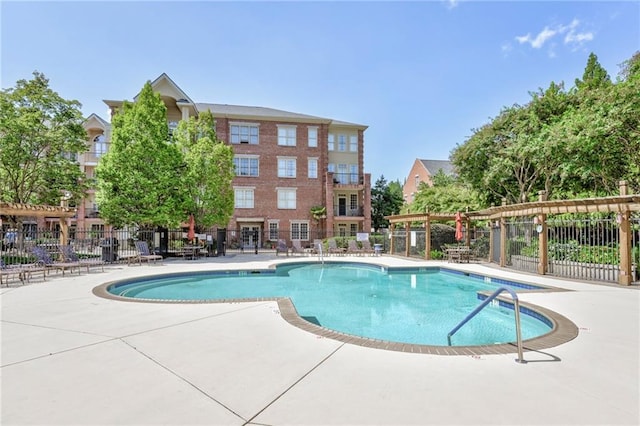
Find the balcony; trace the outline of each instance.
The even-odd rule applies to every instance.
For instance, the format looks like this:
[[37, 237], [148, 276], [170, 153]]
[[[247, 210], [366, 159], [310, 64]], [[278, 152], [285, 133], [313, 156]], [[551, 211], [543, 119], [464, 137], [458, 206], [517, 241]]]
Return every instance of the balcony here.
[[342, 188], [350, 188], [357, 189], [364, 185], [364, 176], [353, 173], [334, 173], [333, 176], [334, 186]]
[[99, 210], [96, 208], [85, 208], [85, 218], [99, 218]]
[[335, 206], [334, 209], [334, 217], [363, 217], [364, 215], [362, 206], [353, 209], [342, 206]]
[[80, 153], [80, 157], [79, 161], [81, 164], [96, 165], [104, 154], [104, 152], [96, 152], [88, 151], [81, 154]]

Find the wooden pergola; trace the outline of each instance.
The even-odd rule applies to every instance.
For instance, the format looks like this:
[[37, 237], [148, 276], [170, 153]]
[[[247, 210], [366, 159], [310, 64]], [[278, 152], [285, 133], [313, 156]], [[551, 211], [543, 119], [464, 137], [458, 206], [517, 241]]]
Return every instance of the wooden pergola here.
[[68, 224], [66, 219], [73, 217], [76, 213], [76, 209], [63, 205], [59, 207], [46, 205], [36, 205], [17, 203], [0, 203], [0, 216], [38, 217], [52, 217], [60, 219], [60, 245], [66, 245], [68, 241]]
[[[620, 181], [620, 195], [610, 197], [547, 201], [544, 191], [539, 192], [539, 201], [510, 205], [504, 199], [502, 205], [479, 211], [461, 213], [466, 229], [470, 229], [471, 221], [487, 220], [499, 223], [501, 235], [500, 242], [500, 267], [506, 266], [507, 240], [507, 218], [533, 216], [535, 222], [541, 225], [542, 229], [538, 232], [539, 262], [537, 266], [538, 273], [542, 275], [547, 274], [548, 262], [548, 240], [546, 219], [548, 215], [568, 213], [591, 213], [596, 212], [617, 213], [616, 221], [619, 225], [620, 258], [618, 282], [623, 285], [630, 285], [632, 281], [631, 236], [631, 213], [640, 211], [640, 194], [627, 194], [628, 189], [625, 181]], [[455, 221], [455, 213], [421, 213], [390, 216], [384, 216], [389, 220], [392, 233], [397, 225], [404, 223], [407, 233], [406, 256], [409, 257], [409, 231], [411, 223], [420, 222], [425, 224], [425, 259], [430, 260], [430, 222]], [[493, 258], [493, 233], [490, 233], [490, 253], [489, 258]], [[466, 232], [465, 240], [466, 247], [470, 247], [470, 233]], [[390, 245], [393, 253], [393, 238]]]

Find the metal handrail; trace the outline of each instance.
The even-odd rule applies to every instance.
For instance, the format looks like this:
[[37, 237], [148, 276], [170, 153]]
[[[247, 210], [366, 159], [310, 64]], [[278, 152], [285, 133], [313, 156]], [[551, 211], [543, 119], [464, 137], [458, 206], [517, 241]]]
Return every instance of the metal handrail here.
[[516, 293], [512, 289], [505, 287], [500, 287], [490, 296], [485, 300], [456, 326], [448, 333], [447, 337], [449, 346], [451, 346], [451, 337], [466, 323], [483, 309], [501, 293], [506, 290], [511, 296], [514, 302], [515, 321], [516, 331], [516, 339], [518, 351], [518, 359], [515, 361], [521, 363], [526, 363], [523, 357], [522, 343], [520, 321], [520, 316], [519, 301]]
[[322, 248], [322, 243], [318, 243], [318, 256], [321, 261], [321, 262], [324, 266], [324, 260]]

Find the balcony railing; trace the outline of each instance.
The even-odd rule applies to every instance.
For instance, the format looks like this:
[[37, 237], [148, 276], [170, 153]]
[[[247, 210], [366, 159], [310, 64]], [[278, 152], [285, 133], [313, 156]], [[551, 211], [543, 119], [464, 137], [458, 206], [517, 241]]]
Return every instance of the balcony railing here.
[[102, 152], [98, 152], [89, 151], [82, 153], [80, 156], [80, 161], [84, 163], [97, 163], [100, 159], [106, 153]]
[[85, 218], [99, 218], [99, 210], [96, 208], [85, 208]]
[[362, 185], [364, 182], [364, 177], [355, 173], [334, 173], [333, 176], [334, 184], [339, 185]]
[[339, 216], [356, 217], [363, 216], [363, 207], [361, 206], [353, 209], [344, 207], [343, 207], [338, 206], [334, 207], [334, 216]]

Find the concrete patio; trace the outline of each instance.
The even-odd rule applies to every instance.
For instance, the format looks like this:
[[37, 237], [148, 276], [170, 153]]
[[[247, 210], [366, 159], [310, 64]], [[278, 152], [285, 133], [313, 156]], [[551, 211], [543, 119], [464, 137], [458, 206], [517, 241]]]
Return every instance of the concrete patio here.
[[136, 276], [193, 270], [262, 268], [292, 260], [268, 255], [246, 254], [194, 261], [172, 260], [161, 265], [115, 266], [74, 276], [51, 275], [23, 286], [18, 281], [1, 290], [1, 424], [6, 425], [40, 424], [55, 425], [362, 425], [489, 424], [636, 425], [640, 423], [640, 290], [636, 287], [627, 288], [524, 275], [483, 265], [417, 261], [385, 256], [344, 259], [391, 265], [438, 265], [519, 280], [526, 280], [575, 291], [546, 293], [521, 293], [521, 299], [561, 313], [580, 327], [579, 337], [565, 344], [539, 352], [525, 352], [526, 364], [515, 363], [515, 354], [476, 356], [446, 356], [402, 353], [362, 347], [323, 338], [290, 325], [279, 314], [277, 302], [205, 304], [165, 304], [122, 302], [95, 297], [91, 289], [102, 283]]

